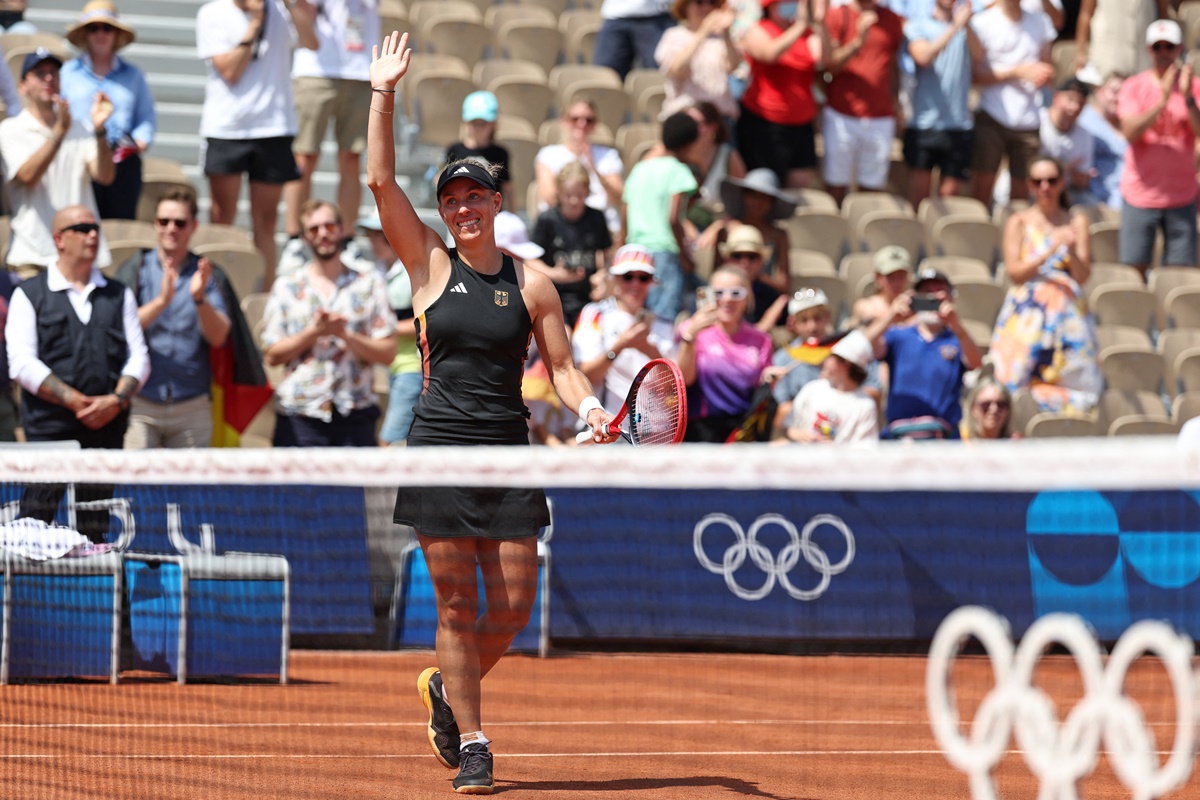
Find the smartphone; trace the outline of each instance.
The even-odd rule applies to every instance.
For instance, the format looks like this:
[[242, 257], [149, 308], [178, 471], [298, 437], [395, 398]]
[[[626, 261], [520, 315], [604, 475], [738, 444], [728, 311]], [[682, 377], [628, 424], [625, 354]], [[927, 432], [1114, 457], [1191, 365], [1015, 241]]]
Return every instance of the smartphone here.
[[910, 307], [915, 312], [938, 311], [942, 302], [936, 295], [930, 294], [913, 294]]
[[696, 289], [697, 308], [715, 305], [716, 302], [710, 291], [710, 287], [706, 286], [701, 286]]

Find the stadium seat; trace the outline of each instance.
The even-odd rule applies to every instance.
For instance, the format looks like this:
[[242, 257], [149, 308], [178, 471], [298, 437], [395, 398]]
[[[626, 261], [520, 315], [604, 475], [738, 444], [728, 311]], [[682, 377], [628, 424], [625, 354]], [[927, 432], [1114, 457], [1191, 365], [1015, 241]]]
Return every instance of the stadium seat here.
[[1043, 412], [1036, 415], [1029, 420], [1025, 429], [1026, 438], [1037, 438], [1086, 437], [1099, 436], [1105, 433], [1092, 418], [1088, 417]]
[[1116, 345], [1135, 347], [1146, 349], [1153, 349], [1149, 333], [1145, 330], [1137, 327], [1114, 324], [1097, 324], [1096, 329], [1098, 349], [1102, 351], [1106, 347]]
[[599, 120], [612, 131], [624, 124], [629, 114], [629, 99], [622, 86], [611, 86], [608, 80], [578, 79], [567, 84], [559, 98], [559, 110], [567, 110], [575, 103], [581, 100], [590, 100], [595, 107]]
[[1119, 251], [1119, 238], [1120, 222], [1110, 220], [1090, 224], [1089, 229], [1091, 236], [1091, 256], [1094, 261], [1120, 262]]
[[1097, 287], [1104, 285], [1143, 287], [1145, 284], [1140, 272], [1134, 267], [1113, 262], [1094, 261], [1092, 265], [1091, 274], [1082, 287], [1085, 297], [1089, 298]]
[[457, 55], [470, 65], [480, 60], [491, 43], [491, 32], [483, 24], [481, 19], [465, 19], [449, 15], [429, 14], [417, 30], [416, 45], [421, 48], [422, 53], [441, 53]]
[[1149, 331], [1156, 313], [1157, 303], [1153, 294], [1147, 289], [1134, 286], [1105, 286], [1097, 287], [1089, 299], [1089, 304], [1098, 322], [1102, 324], [1118, 324], [1134, 326]]
[[1105, 204], [1077, 204], [1070, 207], [1070, 215], [1082, 214], [1088, 220], [1089, 224], [1107, 221], [1119, 221], [1120, 217], [1120, 211]]
[[853, 191], [847, 194], [843, 201], [841, 212], [848, 222], [850, 231], [857, 234], [861, 218], [867, 213], [875, 211], [888, 211], [915, 219], [915, 214], [908, 200], [902, 196], [885, 192]]
[[100, 222], [102, 232], [108, 242], [127, 240], [149, 242], [152, 247], [157, 247], [157, 234], [154, 226], [151, 222], [140, 220], [105, 219]]
[[421, 144], [442, 149], [459, 139], [462, 103], [466, 96], [476, 89], [471, 80], [435, 70], [420, 72], [409, 84], [408, 89], [413, 105], [413, 117], [418, 125], [418, 139]]
[[1172, 290], [1181, 287], [1200, 287], [1200, 270], [1193, 266], [1158, 266], [1149, 273], [1148, 287], [1154, 294], [1158, 302], [1156, 323], [1159, 330], [1165, 330], [1168, 326], [1166, 306], [1166, 301]]
[[1027, 429], [1030, 421], [1041, 412], [1039, 405], [1032, 396], [1028, 387], [1022, 387], [1012, 392], [1010, 427], [1012, 431], [1024, 433]]
[[898, 214], [894, 211], [881, 210], [868, 212], [859, 217], [855, 232], [856, 244], [862, 252], [875, 252], [886, 245], [898, 245], [908, 250], [915, 264], [921, 258], [924, 251], [924, 230], [920, 223], [910, 216]]
[[1169, 420], [1169, 414], [1159, 394], [1145, 390], [1129, 390], [1107, 389], [1100, 396], [1097, 407], [1097, 423], [1102, 430], [1109, 431], [1113, 423], [1119, 419], [1133, 417], [1162, 420]]
[[1200, 391], [1200, 348], [1188, 348], [1179, 353], [1176, 357], [1174, 365], [1174, 371], [1184, 394]]
[[263, 316], [268, 300], [270, 296], [269, 292], [259, 292], [245, 295], [240, 300], [240, 306], [248, 327], [252, 330], [256, 327]]
[[[501, 78], [518, 77], [533, 81], [539, 81], [548, 86], [546, 72], [536, 63], [524, 60], [503, 58], [480, 59], [472, 68], [472, 80], [482, 89], [491, 91], [492, 81]], [[495, 9], [512, 8], [515, 6], [496, 6]]]
[[1056, 84], [1074, 75], [1075, 71], [1074, 62], [1077, 46], [1073, 39], [1063, 38], [1053, 43], [1051, 50], [1051, 62], [1055, 69], [1054, 83]]
[[839, 213], [837, 202], [829, 193], [823, 190], [809, 187], [797, 189], [784, 189], [797, 203], [797, 213], [806, 213], [814, 211], [831, 212], [835, 214]]
[[269, 291], [271, 287], [262, 285], [266, 269], [265, 259], [260, 251], [251, 243], [239, 245], [229, 242], [198, 246], [193, 246], [192, 250], [198, 255], [205, 256], [224, 271], [239, 300], [257, 292]]
[[865, 281], [870, 281], [865, 285], [873, 285], [875, 272], [874, 261], [874, 253], [849, 253], [840, 259], [838, 270], [839, 274], [845, 282], [848, 289], [852, 294], [852, 299], [857, 299], [865, 295], [862, 288]]
[[1163, 356], [1165, 373], [1164, 378], [1168, 395], [1174, 397], [1183, 391], [1179, 383], [1178, 374], [1176, 370], [1176, 361], [1183, 352], [1192, 349], [1200, 349], [1200, 329], [1184, 328], [1172, 328], [1160, 332], [1156, 345], [1156, 350]]
[[998, 263], [1001, 259], [1001, 228], [991, 222], [970, 216], [962, 216], [952, 214], [939, 219], [934, 223], [931, 241], [935, 249], [931, 255], [962, 256], [976, 258], [989, 265]]
[[981, 321], [973, 319], [962, 318], [961, 323], [971, 339], [984, 354], [989, 350], [993, 334], [993, 326]]
[[1005, 290], [994, 283], [990, 278], [964, 278], [952, 280], [956, 294], [955, 303], [960, 318], [979, 321], [991, 327], [995, 325], [997, 317], [1006, 295]]
[[648, 143], [652, 146], [658, 144], [661, 134], [661, 127], [657, 122], [651, 123], [635, 121], [621, 126], [616, 132], [616, 146], [628, 171], [639, 159], [637, 152], [644, 153], [646, 148], [642, 146]]
[[[631, 107], [636, 108], [638, 99], [646, 89], [654, 87], [664, 87], [665, 78], [662, 72], [657, 69], [636, 68], [629, 71], [626, 76], [623, 83], [625, 91], [630, 99]], [[643, 121], [656, 123], [657, 119], [643, 120]]]
[[1134, 415], [1115, 420], [1107, 431], [1109, 436], [1177, 436], [1179, 425], [1168, 419], [1157, 419]]
[[145, 154], [141, 155], [143, 175], [158, 175], [186, 180], [187, 176], [181, 163], [173, 159]]
[[144, 170], [142, 191], [140, 195], [135, 214], [136, 219], [149, 223], [154, 220], [157, 209], [158, 198], [169, 191], [176, 189], [186, 189], [195, 192], [195, 186], [185, 177], [173, 177], [160, 173], [149, 173]]
[[1165, 315], [1168, 327], [1189, 328], [1195, 329], [1200, 327], [1200, 287], [1192, 286], [1181, 286], [1171, 290], [1164, 299]]
[[536, 62], [547, 74], [558, 63], [563, 44], [563, 38], [555, 23], [542, 21], [523, 19], [516, 19], [503, 23], [495, 32], [493, 53], [509, 58]]
[[1200, 392], [1188, 392], [1180, 394], [1173, 399], [1171, 410], [1171, 420], [1181, 427], [1187, 421], [1200, 415]]
[[797, 287], [802, 286], [805, 279], [809, 276], [829, 276], [840, 277], [835, 263], [825, 252], [796, 248], [789, 248], [789, 257], [790, 273], [792, 277], [792, 284]]
[[[524, 186], [534, 179], [534, 162], [539, 146], [535, 138], [497, 138], [497, 142], [509, 151], [509, 176], [512, 188]], [[513, 204], [517, 213], [525, 213], [525, 197], [519, 192], [513, 192]]]
[[483, 22], [483, 15], [478, 5], [470, 0], [415, 0], [408, 6], [408, 20], [411, 28], [416, 31], [420, 30], [427, 20], [436, 17], [448, 17], [479, 22]]
[[924, 198], [920, 203], [917, 210], [917, 219], [931, 231], [937, 220], [943, 217], [952, 215], [961, 217], [976, 218], [989, 221], [991, 219], [986, 206], [978, 200], [970, 197], [954, 196]]
[[662, 115], [662, 109], [665, 99], [665, 85], [644, 87], [633, 102], [634, 116], [638, 119], [645, 121], [658, 121]]
[[1112, 345], [1099, 352], [1099, 363], [1107, 388], [1130, 391], [1143, 390], [1157, 392], [1161, 389], [1165, 372], [1164, 357], [1160, 354], [1147, 348], [1127, 345]]
[[574, 27], [564, 39], [564, 59], [566, 63], [577, 63], [588, 64], [592, 62], [596, 39], [603, 23], [598, 20]]
[[221, 244], [250, 244], [252, 240], [252, 235], [250, 231], [240, 226], [200, 222], [193, 234], [190, 243], [192, 250], [208, 245]]
[[532, 79], [511, 75], [496, 77], [487, 85], [487, 89], [496, 95], [499, 108], [507, 114], [528, 120], [535, 128], [551, 116], [554, 100], [551, 90], [544, 79]]
[[932, 268], [937, 270], [950, 279], [951, 283], [957, 285], [957, 281], [965, 279], [994, 282], [991, 269], [988, 264], [980, 259], [962, 256], [933, 256], [922, 259], [918, 265], [918, 269]]
[[[534, 6], [544, 8], [550, 11], [556, 19], [567, 10], [568, 0], [520, 0], [520, 5]], [[576, 7], [580, 4], [575, 3]]]
[[[575, 7], [564, 11], [557, 16], [557, 23], [565, 39], [569, 39], [576, 31], [585, 28], [589, 28], [602, 22], [602, 18], [598, 9], [592, 8], [583, 8]], [[571, 60], [567, 63], [576, 63]]]
[[615, 71], [608, 67], [589, 64], [558, 64], [551, 69], [548, 74], [548, 81], [551, 88], [558, 97], [566, 97], [573, 93], [572, 86], [577, 83], [583, 82], [616, 88], [624, 91], [624, 87], [619, 76]]
[[498, 116], [495, 139], [528, 139], [538, 141], [538, 132], [540, 125], [523, 118], [510, 115], [501, 112]]
[[847, 220], [836, 212], [803, 209], [780, 223], [787, 229], [791, 247], [820, 251], [825, 253], [836, 262], [840, 261], [844, 255], [852, 250], [849, 241], [850, 229]]
[[[472, 71], [463, 59], [455, 55], [440, 53], [423, 53], [420, 58], [413, 59], [409, 71], [401, 85], [404, 114], [408, 121], [415, 121], [417, 112], [416, 101], [416, 85], [427, 75], [457, 78], [472, 84]], [[461, 112], [460, 105], [455, 111], [456, 116]], [[442, 146], [448, 145], [449, 141]]]
[[490, 5], [484, 12], [484, 24], [490, 31], [496, 31], [504, 24], [511, 21], [527, 20], [557, 24], [557, 17], [549, 9], [526, 2], [506, 3], [498, 5]]
[[103, 274], [110, 278], [114, 277], [121, 266], [133, 256], [146, 249], [155, 249], [157, 245], [157, 240], [152, 238], [148, 240], [143, 238], [134, 240], [111, 240], [107, 242], [111, 258], [111, 263], [102, 269]]
[[11, 222], [10, 217], [3, 214], [0, 218], [0, 264], [6, 263], [6, 257], [11, 235]]

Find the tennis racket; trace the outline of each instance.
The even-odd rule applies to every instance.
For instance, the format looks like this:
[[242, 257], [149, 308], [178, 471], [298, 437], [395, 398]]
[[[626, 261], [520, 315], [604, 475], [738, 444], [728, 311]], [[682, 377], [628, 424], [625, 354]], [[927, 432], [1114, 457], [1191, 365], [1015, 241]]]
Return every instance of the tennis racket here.
[[[686, 386], [679, 368], [674, 362], [664, 359], [653, 359], [643, 366], [633, 381], [625, 403], [607, 427], [611, 435], [619, 434], [633, 445], [641, 447], [676, 444], [682, 441], [686, 427], [687, 413]], [[592, 443], [592, 431], [588, 429], [579, 433], [576, 438], [578, 444]]]

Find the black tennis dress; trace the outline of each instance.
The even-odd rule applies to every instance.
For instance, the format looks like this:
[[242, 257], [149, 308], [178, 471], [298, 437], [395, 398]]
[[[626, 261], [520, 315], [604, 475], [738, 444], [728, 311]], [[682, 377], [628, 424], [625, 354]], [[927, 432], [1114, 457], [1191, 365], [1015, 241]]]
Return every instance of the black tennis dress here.
[[[424, 387], [415, 407], [408, 445], [412, 447], [456, 445], [528, 445], [528, 410], [522, 401], [521, 382], [533, 324], [520, 292], [513, 260], [505, 254], [499, 273], [484, 276], [463, 263], [452, 249], [450, 278], [441, 295], [416, 320], [417, 340], [423, 363]], [[550, 521], [543, 490], [512, 487], [399, 487], [393, 521], [414, 527], [423, 535], [443, 537], [480, 537], [503, 539], [533, 536]]]

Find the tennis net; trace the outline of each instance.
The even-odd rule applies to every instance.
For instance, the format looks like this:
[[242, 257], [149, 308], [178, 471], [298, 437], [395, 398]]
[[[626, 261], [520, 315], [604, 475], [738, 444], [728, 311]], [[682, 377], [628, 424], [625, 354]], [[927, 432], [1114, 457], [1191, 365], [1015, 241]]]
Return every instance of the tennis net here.
[[[411, 530], [391, 523], [391, 504], [399, 484], [546, 487], [554, 522], [540, 533], [538, 595], [530, 624], [485, 683], [484, 729], [497, 744], [499, 784], [565, 797], [584, 791], [637, 796], [952, 797], [1073, 785], [1090, 797], [1158, 796], [1189, 782], [1195, 715], [1190, 636], [1200, 628], [1200, 454], [1157, 440], [1056, 441], [977, 445], [936, 443], [865, 448], [721, 447], [549, 449], [85, 451], [5, 450], [0, 464], [5, 643], [0, 654], [0, 785], [23, 787], [13, 797], [424, 797], [450, 791], [426, 747], [423, 711], [412, 681], [432, 661], [436, 622], [429, 576]], [[103, 553], [21, 514], [49, 507], [57, 523], [79, 530], [98, 525], [114, 549]], [[1102, 655], [1127, 637], [1128, 665]], [[1136, 626], [1143, 620], [1166, 621], [1149, 634]]]

